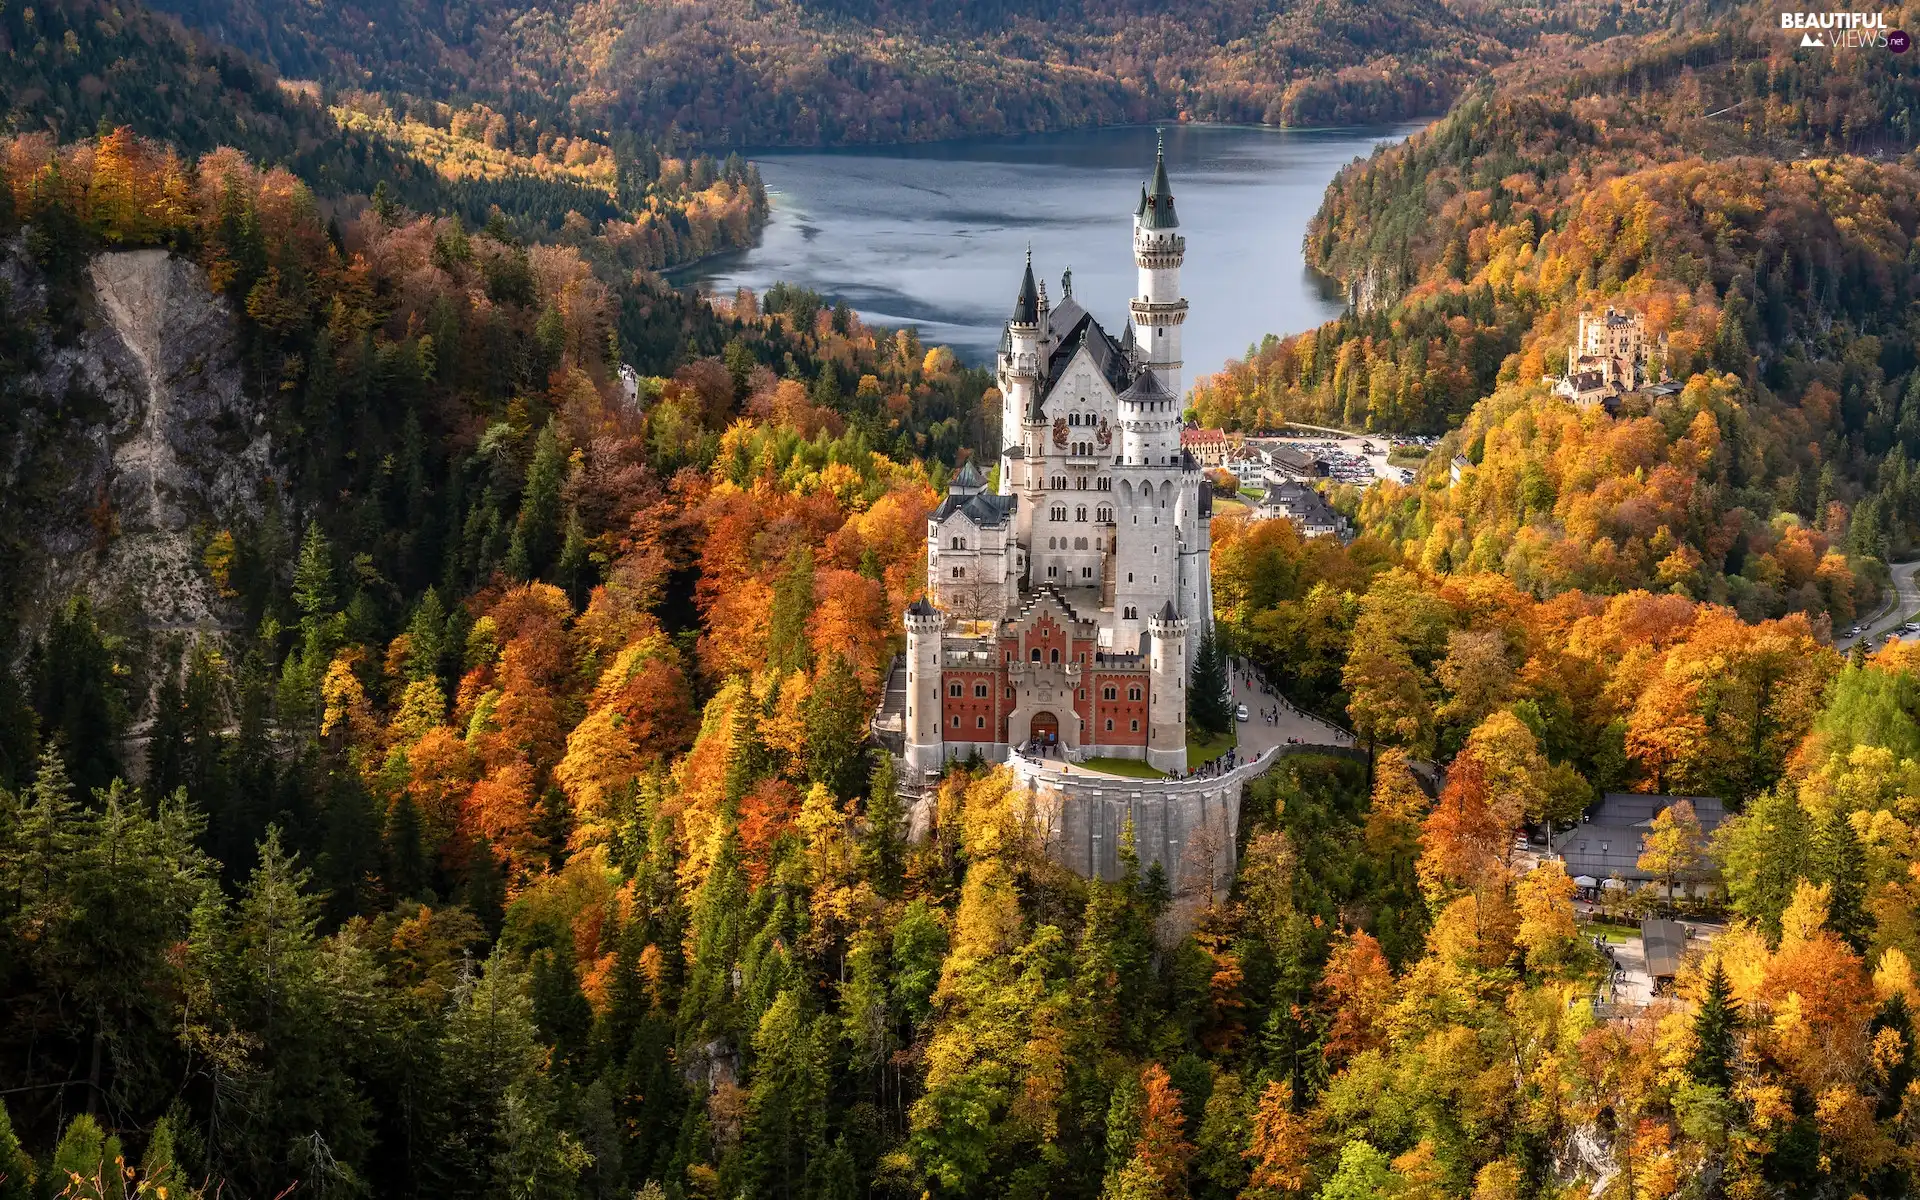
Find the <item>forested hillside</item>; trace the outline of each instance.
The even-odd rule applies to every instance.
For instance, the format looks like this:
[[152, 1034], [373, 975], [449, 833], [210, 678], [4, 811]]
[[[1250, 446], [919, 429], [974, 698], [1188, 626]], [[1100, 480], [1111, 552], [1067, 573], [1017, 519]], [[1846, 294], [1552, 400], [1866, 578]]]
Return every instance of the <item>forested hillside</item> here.
[[[7, 146], [4, 233], [29, 291], [11, 299], [4, 386], [47, 475], [87, 406], [37, 389], [47, 361], [93, 309], [88, 256], [158, 245], [191, 262], [222, 304], [280, 450], [255, 521], [194, 529], [205, 578], [225, 596], [227, 632], [178, 634], [76, 596], [27, 636], [0, 682], [0, 1186], [8, 1194], [679, 1196], [1009, 1195], [1199, 1197], [1899, 1193], [1916, 1168], [1911, 796], [1920, 714], [1900, 651], [1844, 668], [1804, 615], [1757, 623], [1677, 595], [1534, 596], [1499, 576], [1408, 565], [1382, 540], [1300, 542], [1287, 522], [1217, 522], [1216, 583], [1223, 631], [1305, 704], [1346, 710], [1376, 760], [1294, 757], [1248, 793], [1232, 893], [1210, 898], [1155, 870], [1092, 883], [1052, 867], [1005, 771], [955, 769], [932, 799], [928, 837], [912, 842], [888, 762], [862, 746], [902, 608], [923, 591], [925, 517], [957, 452], [982, 443], [983, 377], [791, 287], [699, 306], [625, 271], [608, 239], [534, 244], [380, 202], [331, 230], [304, 185], [228, 150], [193, 159], [122, 133], [61, 148], [29, 138]], [[1608, 787], [1712, 793], [1747, 811], [1715, 847], [1743, 925], [1639, 1022], [1600, 1021], [1585, 1002], [1606, 969], [1576, 928], [1565, 871], [1521, 868], [1512, 847], [1522, 821], [1567, 818]], [[1681, 876], [1706, 869], [1706, 846], [1678, 826], [1666, 863]], [[1437, 802], [1408, 773], [1409, 758], [1450, 761]], [[9, 493], [5, 528], [29, 533], [46, 515]], [[644, 372], [633, 397], [612, 373], [615, 353]]]
[[[1920, 76], [1891, 53], [1800, 50], [1767, 10], [1716, 4], [1695, 9], [1670, 32], [1604, 44], [1563, 61], [1518, 63], [1428, 131], [1341, 174], [1309, 232], [1309, 256], [1352, 288], [1356, 311], [1307, 335], [1274, 340], [1194, 390], [1201, 420], [1255, 428], [1293, 417], [1385, 431], [1459, 432], [1442, 445], [1414, 487], [1384, 487], [1355, 502], [1361, 521], [1435, 570], [1496, 570], [1533, 589], [1658, 587], [1736, 605], [1750, 619], [1803, 610], [1848, 622], [1874, 577], [1871, 562], [1912, 548], [1919, 530], [1909, 466], [1920, 447], [1920, 389], [1914, 305], [1920, 298], [1920, 171], [1913, 156]], [[1610, 304], [1645, 313], [1679, 394], [1631, 402], [1613, 418], [1550, 398], [1542, 375], [1563, 365], [1578, 313]], [[1459, 453], [1475, 468], [1455, 485], [1449, 460]]]
[[668, 141], [563, 139], [556, 150], [553, 134], [521, 138], [522, 154], [500, 118], [484, 109], [454, 113], [443, 105], [395, 116], [378, 101], [354, 93], [341, 98], [314, 86], [288, 86], [271, 68], [138, 3], [107, 5], [91, 0], [55, 0], [47, 4], [0, 7], [0, 130], [45, 133], [58, 142], [121, 126], [196, 154], [229, 145], [261, 162], [286, 168], [330, 201], [376, 191], [420, 210], [460, 215], [471, 228], [486, 223], [496, 208], [521, 234], [558, 232], [571, 219], [597, 233], [609, 219], [636, 226], [649, 248], [635, 265], [656, 269], [747, 243], [766, 217], [766, 198], [754, 167], [737, 159], [722, 163]]
[[772, 6], [744, 1], [648, 4], [603, 0], [536, 7], [500, 0], [448, 8], [318, 7], [278, 0], [165, 0], [161, 7], [298, 77], [379, 91], [396, 101], [482, 102], [518, 121], [574, 137], [600, 128], [683, 133], [708, 146], [885, 142], [1171, 119], [1214, 120], [1308, 126], [1394, 120], [1440, 111], [1476, 75], [1531, 45], [1550, 18], [1583, 36], [1639, 27], [1658, 7], [1640, 3], [1552, 4], [1541, 9], [1419, 0], [1266, 0], [1185, 4], [1176, 12], [1151, 3], [939, 4], [831, 0]]

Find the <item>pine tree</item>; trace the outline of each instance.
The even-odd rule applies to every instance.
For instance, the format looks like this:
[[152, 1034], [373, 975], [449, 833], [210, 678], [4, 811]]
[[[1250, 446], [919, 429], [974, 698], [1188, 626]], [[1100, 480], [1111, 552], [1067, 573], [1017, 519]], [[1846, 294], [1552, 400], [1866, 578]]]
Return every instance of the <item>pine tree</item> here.
[[36, 1194], [35, 1183], [36, 1175], [32, 1161], [22, 1148], [13, 1128], [4, 1100], [0, 1100], [0, 1200], [33, 1200]]
[[310, 628], [335, 610], [336, 599], [331, 547], [317, 521], [310, 521], [300, 548], [293, 579], [293, 599], [302, 616], [303, 627]]
[[1865, 908], [1867, 882], [1865, 855], [1857, 834], [1846, 812], [1837, 810], [1821, 825], [1815, 840], [1814, 863], [1815, 881], [1831, 885], [1828, 925], [1858, 951], [1863, 951], [1875, 921]]
[[115, 746], [125, 717], [116, 661], [118, 644], [98, 627], [91, 604], [82, 596], [70, 600], [52, 621], [36, 657], [34, 699], [43, 738], [60, 746], [75, 785], [86, 795], [105, 785], [122, 772]]
[[782, 990], [760, 1021], [752, 1043], [755, 1057], [753, 1086], [748, 1108], [744, 1144], [752, 1195], [786, 1200], [803, 1195], [810, 1162], [824, 1151], [829, 1085], [826, 1056], [817, 1036], [817, 1023], [807, 1018], [798, 989]]
[[811, 657], [806, 627], [814, 608], [814, 564], [811, 550], [803, 542], [795, 545], [788, 555], [783, 573], [775, 585], [769, 618], [767, 661], [769, 670], [782, 678], [791, 673], [808, 669]]
[[892, 754], [883, 748], [874, 755], [875, 765], [871, 777], [866, 808], [866, 825], [861, 838], [862, 875], [882, 897], [891, 898], [899, 894], [904, 882], [905, 846], [906, 829]]
[[1193, 665], [1188, 711], [1189, 722], [1196, 730], [1217, 736], [1231, 729], [1234, 721], [1226, 658], [1220, 651], [1213, 629], [1209, 627], [1203, 631]]
[[517, 579], [543, 578], [554, 563], [561, 537], [561, 489], [565, 480], [566, 456], [555, 423], [549, 422], [536, 438], [534, 453], [528, 466], [519, 514], [509, 548], [507, 571]]
[[806, 752], [809, 782], [823, 785], [841, 798], [858, 794], [865, 758], [863, 750], [864, 734], [868, 716], [866, 695], [850, 663], [841, 654], [833, 653], [819, 673], [805, 705]]
[[1716, 956], [1711, 963], [1706, 981], [1706, 990], [1694, 1017], [1695, 1048], [1687, 1070], [1695, 1080], [1727, 1090], [1731, 1087], [1731, 1065], [1735, 1050], [1735, 1034], [1740, 1024], [1741, 1004], [1735, 997], [1721, 961]]

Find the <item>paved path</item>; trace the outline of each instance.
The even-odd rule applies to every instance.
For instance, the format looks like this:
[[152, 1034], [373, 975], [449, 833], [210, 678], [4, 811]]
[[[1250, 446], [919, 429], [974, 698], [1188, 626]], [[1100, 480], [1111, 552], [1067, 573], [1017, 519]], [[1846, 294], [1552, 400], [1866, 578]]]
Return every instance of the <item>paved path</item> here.
[[[1872, 647], [1877, 646], [1888, 632], [1904, 622], [1910, 614], [1920, 611], [1920, 558], [1913, 561], [1889, 565], [1893, 586], [1893, 594], [1870, 620], [1862, 623], [1866, 627], [1862, 637]], [[1836, 648], [1849, 651], [1856, 639], [1850, 636], [1838, 636], [1833, 640]]]
[[[1231, 696], [1234, 705], [1245, 704], [1249, 712], [1249, 721], [1237, 724], [1240, 753], [1246, 756], [1288, 744], [1290, 737], [1306, 744], [1349, 746], [1354, 744], [1350, 735], [1316, 718], [1296, 710], [1275, 690], [1270, 694], [1265, 690], [1263, 676], [1236, 658], [1230, 668]], [[1278, 708], [1278, 723], [1267, 723], [1260, 715], [1263, 710]]]

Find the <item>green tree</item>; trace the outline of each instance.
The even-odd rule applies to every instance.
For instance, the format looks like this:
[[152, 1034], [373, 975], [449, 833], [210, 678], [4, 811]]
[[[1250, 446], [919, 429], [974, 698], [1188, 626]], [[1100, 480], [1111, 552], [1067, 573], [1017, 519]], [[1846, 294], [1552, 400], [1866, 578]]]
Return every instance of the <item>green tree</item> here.
[[1867, 870], [1864, 850], [1847, 812], [1836, 810], [1820, 826], [1815, 837], [1812, 857], [1813, 881], [1831, 885], [1828, 925], [1858, 952], [1863, 951], [1874, 925], [1873, 918], [1866, 908]]
[[4, 1101], [0, 1099], [0, 1200], [34, 1200], [36, 1174], [32, 1160], [24, 1151], [15, 1133]]
[[844, 656], [834, 652], [822, 667], [806, 700], [804, 717], [808, 776], [810, 781], [825, 786], [839, 797], [849, 797], [858, 793], [865, 765], [864, 732], [868, 717], [868, 700], [852, 665]]
[[1375, 1200], [1387, 1192], [1391, 1174], [1390, 1163], [1386, 1155], [1364, 1140], [1355, 1139], [1342, 1148], [1337, 1168], [1318, 1193], [1319, 1200]]
[[826, 1058], [813, 1023], [804, 1012], [799, 991], [792, 989], [782, 991], [763, 1015], [753, 1039], [755, 1061], [744, 1143], [753, 1195], [788, 1199], [803, 1194], [809, 1163], [823, 1151], [827, 1126], [828, 1076]]
[[1688, 1072], [1696, 1081], [1726, 1090], [1732, 1085], [1731, 1066], [1735, 1051], [1735, 1037], [1740, 1024], [1741, 1004], [1735, 996], [1720, 959], [1716, 956], [1711, 963], [1706, 981], [1706, 990], [1694, 1016], [1695, 1047], [1688, 1064]]
[[1234, 726], [1227, 661], [1216, 640], [1214, 631], [1210, 626], [1203, 631], [1193, 666], [1188, 712], [1189, 723], [1196, 729], [1207, 734], [1218, 735], [1226, 732]]
[[814, 565], [811, 549], [801, 540], [789, 551], [782, 574], [776, 582], [769, 617], [767, 662], [769, 669], [780, 678], [798, 670], [805, 671], [811, 659], [806, 627], [814, 607]]
[[1807, 815], [1795, 797], [1783, 787], [1763, 794], [1743, 813], [1727, 821], [1714, 835], [1713, 852], [1722, 869], [1732, 906], [1742, 915], [1756, 922], [1772, 939], [1780, 937], [1782, 916], [1792, 899], [1796, 881], [1809, 875], [1811, 830]]
[[557, 425], [550, 421], [536, 438], [534, 452], [527, 470], [520, 508], [509, 548], [506, 568], [516, 579], [542, 578], [553, 567], [563, 533], [562, 492], [567, 466], [566, 450], [561, 441]]

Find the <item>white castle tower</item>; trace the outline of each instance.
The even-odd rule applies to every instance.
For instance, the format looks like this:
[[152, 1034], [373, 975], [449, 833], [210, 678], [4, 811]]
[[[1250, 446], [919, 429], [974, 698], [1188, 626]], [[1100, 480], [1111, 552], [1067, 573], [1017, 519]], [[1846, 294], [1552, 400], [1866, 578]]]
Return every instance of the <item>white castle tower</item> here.
[[1003, 402], [996, 488], [971, 461], [956, 472], [944, 500], [928, 518], [927, 598], [908, 609], [903, 725], [906, 764], [923, 776], [954, 756], [1001, 760], [1016, 749], [1050, 758], [1137, 758], [1165, 771], [1185, 770], [1187, 677], [1201, 632], [1211, 625], [1210, 494], [1199, 464], [1181, 446], [1182, 331], [1187, 311], [1178, 277], [1185, 253], [1162, 147], [1134, 214], [1130, 249], [1140, 280], [1119, 337], [1109, 334], [1075, 295], [1069, 270], [1052, 305], [1028, 253], [995, 365]]
[[1147, 364], [1168, 394], [1180, 397], [1182, 368], [1181, 335], [1188, 309], [1187, 301], [1180, 295], [1179, 272], [1184, 259], [1185, 239], [1178, 233], [1179, 223], [1164, 161], [1164, 142], [1158, 149], [1151, 188], [1143, 187], [1134, 220], [1134, 253], [1139, 275], [1139, 294], [1131, 302], [1130, 311], [1135, 341]]

